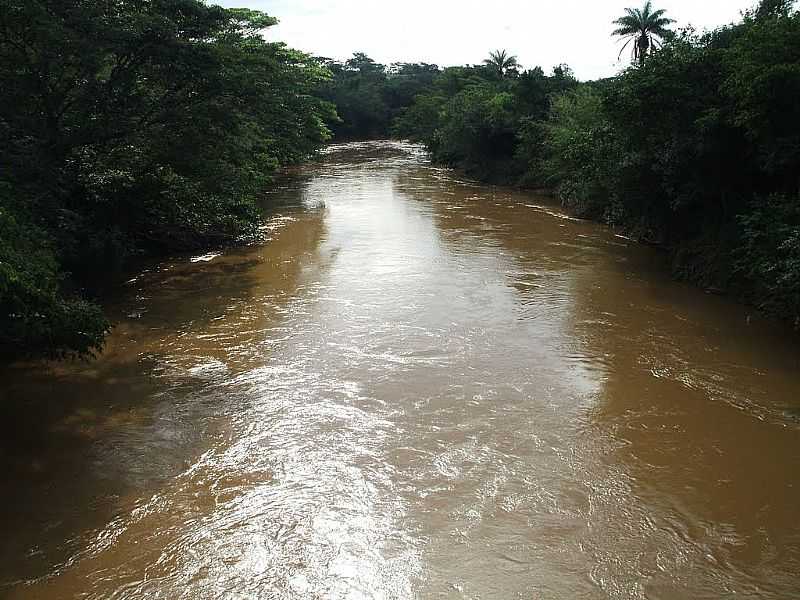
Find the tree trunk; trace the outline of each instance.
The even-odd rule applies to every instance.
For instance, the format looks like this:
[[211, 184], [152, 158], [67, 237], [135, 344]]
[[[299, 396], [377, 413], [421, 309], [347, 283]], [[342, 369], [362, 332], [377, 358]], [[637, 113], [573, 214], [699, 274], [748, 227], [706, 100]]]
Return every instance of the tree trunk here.
[[639, 66], [643, 65], [650, 48], [650, 41], [648, 36], [643, 33], [639, 38], [637, 42], [638, 50], [638, 54]]

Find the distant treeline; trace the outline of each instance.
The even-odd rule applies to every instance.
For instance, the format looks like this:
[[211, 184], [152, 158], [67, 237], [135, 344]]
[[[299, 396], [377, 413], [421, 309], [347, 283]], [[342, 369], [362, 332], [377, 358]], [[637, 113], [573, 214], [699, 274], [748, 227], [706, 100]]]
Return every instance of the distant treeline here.
[[355, 53], [352, 58], [344, 62], [323, 58], [317, 59], [332, 73], [332, 78], [322, 84], [319, 95], [337, 107], [338, 119], [329, 124], [337, 141], [389, 138], [391, 134], [392, 124], [403, 111], [413, 104], [418, 95], [428, 92], [441, 73], [439, 66], [420, 63], [400, 63], [387, 66], [377, 63], [363, 53]]
[[496, 51], [483, 65], [443, 68], [427, 64], [380, 65], [361, 53], [345, 62], [314, 58], [263, 38], [261, 32], [276, 20], [258, 11], [220, 8], [195, 0], [0, 0], [0, 358], [83, 354], [100, 349], [109, 324], [93, 298], [98, 282], [128, 266], [132, 257], [216, 245], [253, 236], [260, 218], [257, 200], [278, 168], [310, 158], [334, 133], [339, 140], [396, 136], [425, 143], [436, 161], [456, 167], [483, 181], [550, 188], [576, 214], [604, 221], [670, 251], [677, 274], [705, 286], [730, 291], [771, 313], [797, 323], [800, 313], [800, 19], [790, 0], [765, 0], [738, 23], [700, 35], [687, 31], [671, 36], [659, 51], [638, 45], [636, 64], [614, 78], [581, 84], [567, 67], [522, 70], [512, 56]]
[[276, 22], [262, 13], [242, 9], [228, 10], [193, 0], [0, 0], [0, 355], [10, 358], [80, 354], [99, 349], [109, 324], [91, 298], [99, 280], [122, 269], [132, 256], [169, 252], [220, 243], [253, 234], [259, 218], [256, 199], [277, 167], [305, 159], [330, 137], [326, 123], [335, 120], [334, 109], [316, 94], [323, 80], [330, 76], [324, 67], [310, 57], [279, 44], [265, 42], [260, 32]]
[[[579, 83], [565, 65], [546, 75], [540, 68], [523, 70], [506, 53], [495, 53], [484, 65], [439, 69], [426, 65], [397, 65], [387, 69], [360, 55], [344, 64], [332, 64], [335, 78], [326, 84], [324, 96], [337, 104], [346, 121], [334, 129], [346, 138], [390, 134], [424, 143], [438, 162], [454, 166], [483, 181], [548, 188], [575, 214], [608, 223], [671, 252], [675, 274], [709, 289], [726, 291], [796, 325], [800, 322], [800, 16], [788, 0], [766, 0], [736, 23], [702, 34], [685, 31], [669, 36], [661, 50], [650, 52], [615, 78]], [[414, 101], [403, 107], [412, 93]]]

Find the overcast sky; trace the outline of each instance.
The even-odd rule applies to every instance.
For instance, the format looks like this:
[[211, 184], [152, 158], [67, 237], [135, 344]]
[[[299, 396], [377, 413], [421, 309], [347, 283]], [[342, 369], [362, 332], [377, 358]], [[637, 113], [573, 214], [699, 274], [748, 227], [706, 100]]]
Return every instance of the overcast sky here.
[[[280, 19], [280, 25], [269, 30], [267, 37], [312, 54], [340, 59], [347, 58], [355, 51], [365, 52], [379, 62], [427, 62], [445, 66], [480, 63], [492, 49], [509, 49], [525, 67], [541, 66], [547, 70], [563, 61], [569, 64], [580, 79], [592, 79], [614, 74], [622, 65], [617, 60], [620, 45], [610, 38], [611, 22], [622, 14], [625, 6], [638, 6], [640, 2], [632, 0], [397, 0], [390, 2], [383, 0], [210, 0], [227, 7], [244, 7], [261, 10]], [[737, 20], [742, 10], [751, 7], [757, 0], [657, 0], [654, 4], [667, 10], [680, 26], [692, 25], [700, 30]]]

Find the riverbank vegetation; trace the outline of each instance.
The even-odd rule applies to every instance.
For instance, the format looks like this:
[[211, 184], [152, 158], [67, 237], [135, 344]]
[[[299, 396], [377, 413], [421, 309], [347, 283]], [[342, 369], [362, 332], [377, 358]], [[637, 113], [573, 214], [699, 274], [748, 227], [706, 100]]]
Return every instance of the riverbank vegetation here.
[[521, 70], [514, 61], [498, 69], [496, 54], [483, 65], [444, 69], [433, 82], [392, 124], [396, 135], [425, 143], [435, 159], [485, 181], [552, 188], [565, 206], [580, 216], [603, 221], [670, 252], [675, 273], [708, 289], [730, 292], [778, 317], [800, 324], [800, 35], [800, 15], [787, 0], [765, 0], [737, 22], [702, 34], [691, 30], [669, 32], [669, 18], [648, 3], [640, 11], [629, 10], [615, 25], [634, 47], [632, 66], [615, 77], [595, 82], [578, 82], [564, 65], [546, 74], [539, 68]]
[[621, 54], [631, 52], [632, 65], [613, 78], [580, 83], [567, 65], [524, 69], [507, 50], [494, 51], [481, 65], [441, 68], [427, 63], [380, 64], [360, 52], [347, 61], [315, 58], [264, 39], [262, 32], [276, 21], [260, 12], [211, 6], [199, 0], [143, 0], [135, 2], [80, 0], [0, 0], [0, 357], [63, 356], [97, 351], [110, 324], [92, 299], [100, 281], [122, 270], [135, 257], [222, 244], [254, 235], [259, 221], [258, 197], [278, 167], [307, 159], [334, 134], [337, 140], [401, 137], [424, 143], [434, 159], [486, 182], [551, 189], [575, 214], [605, 222], [670, 252], [676, 274], [710, 289], [728, 291], [781, 318], [800, 324], [800, 35], [800, 16], [790, 0], [764, 0], [737, 23], [708, 32], [673, 31], [671, 17], [649, 3], [625, 11], [608, 29], [621, 38]]
[[343, 62], [324, 58], [317, 59], [331, 72], [332, 77], [321, 85], [319, 91], [320, 96], [336, 107], [338, 118], [330, 125], [337, 141], [390, 138], [392, 124], [405, 109], [414, 103], [416, 97], [428, 90], [440, 73], [438, 66], [422, 63], [399, 63], [388, 66], [378, 63], [363, 53], [355, 53], [351, 58]]
[[0, 0], [0, 320], [0, 353], [8, 357], [61, 356], [98, 350], [109, 325], [92, 298], [94, 288], [107, 274], [119, 272], [132, 257], [202, 247], [253, 234], [258, 223], [257, 197], [277, 167], [305, 159], [330, 137], [326, 122], [334, 121], [334, 109], [315, 93], [330, 73], [311, 57], [278, 44], [266, 42], [259, 32], [276, 21], [263, 13], [242, 9], [228, 10], [195, 0], [152, 0], [132, 2], [83, 0]]

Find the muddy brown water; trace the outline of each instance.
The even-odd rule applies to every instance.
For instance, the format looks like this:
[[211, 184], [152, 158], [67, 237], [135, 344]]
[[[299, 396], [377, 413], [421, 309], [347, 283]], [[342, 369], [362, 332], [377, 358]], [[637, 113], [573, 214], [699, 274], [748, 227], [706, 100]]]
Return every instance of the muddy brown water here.
[[747, 309], [668, 279], [660, 257], [596, 224], [572, 220], [541, 196], [471, 183], [430, 164], [417, 146], [385, 142], [332, 146], [323, 159], [280, 184], [268, 200], [282, 207], [267, 223], [267, 244], [202, 256], [176, 258], [138, 275], [108, 309], [118, 322], [105, 353], [95, 362], [5, 369], [0, 385], [1, 479], [0, 596], [15, 599], [227, 598], [370, 599], [601, 599], [796, 598], [800, 592], [800, 348], [781, 329], [751, 317]]

